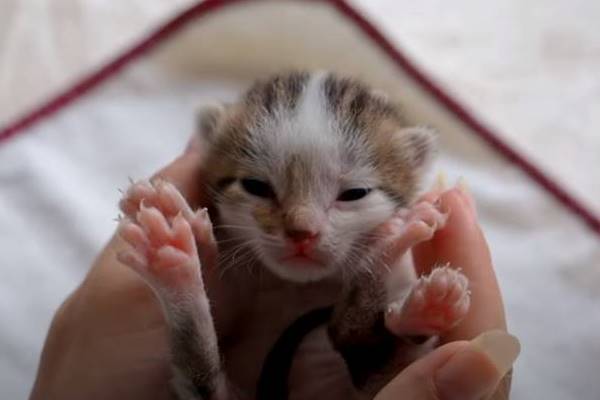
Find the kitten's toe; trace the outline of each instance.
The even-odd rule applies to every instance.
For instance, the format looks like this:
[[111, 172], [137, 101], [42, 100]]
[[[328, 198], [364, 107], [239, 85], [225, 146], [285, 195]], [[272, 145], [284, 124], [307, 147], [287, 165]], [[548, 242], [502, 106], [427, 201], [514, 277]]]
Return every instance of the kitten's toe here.
[[437, 230], [442, 228], [445, 224], [447, 219], [447, 214], [438, 209], [436, 205], [429, 202], [423, 201], [414, 206], [410, 209], [405, 209], [401, 210], [382, 226], [382, 234], [390, 238], [386, 240], [388, 244], [384, 252], [387, 256], [389, 264], [403, 255], [411, 248], [421, 242], [431, 239]]
[[146, 234], [149, 241], [153, 244], [161, 244], [169, 241], [170, 232], [170, 228], [165, 216], [160, 210], [154, 207], [148, 207], [142, 202], [140, 209], [137, 213], [135, 220], [144, 231]]
[[422, 201], [413, 206], [410, 210], [402, 216], [405, 222], [405, 231], [415, 230], [412, 235], [417, 240], [421, 241], [430, 239], [437, 230], [441, 229], [445, 225], [448, 215], [438, 208], [436, 204], [425, 201]]
[[196, 239], [197, 245], [203, 268], [210, 269], [215, 267], [218, 250], [217, 244], [214, 236], [213, 227], [210, 217], [206, 208], [203, 208], [194, 213], [190, 220], [190, 225]]
[[140, 211], [143, 205], [156, 208], [160, 210], [168, 220], [173, 219], [177, 214], [181, 214], [190, 221], [193, 216], [193, 212], [184, 197], [175, 186], [171, 183], [162, 179], [158, 178], [150, 181], [144, 179], [133, 183], [124, 194], [119, 203], [119, 207], [124, 214], [131, 218]]
[[171, 183], [165, 180], [157, 179], [153, 181], [156, 188], [158, 204], [165, 214], [171, 217], [181, 214], [186, 220], [191, 221], [193, 218], [194, 214], [186, 199], [183, 196], [179, 190]]
[[154, 205], [156, 202], [157, 192], [153, 185], [147, 180], [138, 180], [140, 181], [133, 182], [123, 195], [119, 203], [120, 210], [127, 216], [131, 218], [139, 211], [141, 203], [144, 199], [147, 205]]

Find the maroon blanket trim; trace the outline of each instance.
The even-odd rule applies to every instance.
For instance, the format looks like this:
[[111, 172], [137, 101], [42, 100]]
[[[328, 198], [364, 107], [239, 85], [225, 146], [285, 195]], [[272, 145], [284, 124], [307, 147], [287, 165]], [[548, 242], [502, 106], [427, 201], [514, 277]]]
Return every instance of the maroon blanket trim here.
[[398, 67], [416, 81], [427, 91], [444, 107], [455, 115], [478, 136], [492, 148], [502, 155], [505, 159], [518, 167], [527, 175], [544, 189], [560, 203], [580, 218], [594, 232], [600, 236], [600, 220], [594, 213], [589, 210], [559, 184], [548, 176], [537, 166], [504, 141], [499, 136], [477, 119], [462, 106], [445, 92], [435, 82], [420, 71], [402, 54], [398, 51], [380, 31], [361, 14], [344, 1], [337, 0], [331, 2], [340, 12], [358, 25], [366, 36], [367, 36], [396, 63]]
[[[454, 114], [480, 138], [507, 160], [515, 165], [557, 200], [561, 204], [577, 216], [594, 232], [600, 236], [600, 219], [560, 185], [554, 181], [538, 167], [509, 145], [490, 129], [472, 115], [461, 105], [447, 94], [435, 83], [412, 64], [404, 55], [400, 53], [382, 33], [361, 14], [343, 0], [318, 0], [332, 5], [345, 17], [357, 25], [365, 35], [395, 62], [397, 66], [416, 81], [445, 108]], [[64, 92], [16, 120], [0, 130], [0, 144], [12, 137], [25, 131], [42, 120], [72, 103], [118, 73], [131, 62], [142, 56], [193, 20], [207, 15], [224, 6], [249, 0], [206, 0], [191, 7], [152, 33], [148, 37], [96, 71], [85, 77]]]
[[90, 73], [60, 94], [53, 98], [4, 127], [0, 127], [0, 144], [10, 138], [27, 130], [45, 118], [66, 107], [109, 79], [115, 76], [132, 61], [137, 59], [147, 53], [193, 20], [210, 14], [210, 12], [220, 8], [225, 5], [236, 3], [245, 0], [206, 0], [189, 8], [153, 32], [138, 43], [98, 69]]

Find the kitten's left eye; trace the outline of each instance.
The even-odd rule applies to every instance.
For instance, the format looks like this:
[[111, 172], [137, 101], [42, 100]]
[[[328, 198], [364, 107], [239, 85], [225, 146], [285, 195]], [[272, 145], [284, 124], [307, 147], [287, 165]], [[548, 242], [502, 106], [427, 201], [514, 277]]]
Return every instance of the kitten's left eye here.
[[355, 201], [365, 197], [366, 196], [370, 193], [372, 189], [368, 188], [354, 188], [352, 189], [346, 190], [340, 193], [337, 199], [339, 201]]
[[275, 194], [270, 184], [256, 179], [248, 178], [244, 178], [246, 179], [241, 179], [241, 184], [245, 191], [255, 196], [265, 198], [274, 198]]

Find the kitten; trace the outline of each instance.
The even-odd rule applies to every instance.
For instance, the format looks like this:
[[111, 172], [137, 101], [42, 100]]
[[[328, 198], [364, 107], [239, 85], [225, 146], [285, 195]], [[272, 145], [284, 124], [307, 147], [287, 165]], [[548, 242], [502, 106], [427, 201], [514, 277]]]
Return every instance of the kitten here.
[[263, 360], [283, 331], [302, 315], [317, 308], [335, 305], [327, 326], [307, 334], [294, 357], [288, 382], [272, 382], [285, 387], [293, 399], [371, 397], [385, 382], [433, 345], [429, 338], [457, 324], [470, 308], [466, 279], [459, 271], [445, 267], [435, 268], [429, 276], [419, 278], [401, 259], [414, 244], [429, 239], [445, 222], [446, 216], [433, 202], [415, 202], [421, 180], [432, 156], [433, 136], [428, 129], [407, 126], [396, 108], [387, 99], [354, 80], [323, 73], [293, 72], [256, 82], [236, 104], [208, 106], [199, 113], [198, 130], [208, 151], [203, 171], [214, 209], [193, 211], [174, 186], [163, 181], [133, 183], [120, 204], [126, 216], [118, 232], [132, 246], [118, 258], [138, 272], [159, 297], [168, 325], [174, 375], [174, 390], [179, 399], [207, 399], [254, 398]]

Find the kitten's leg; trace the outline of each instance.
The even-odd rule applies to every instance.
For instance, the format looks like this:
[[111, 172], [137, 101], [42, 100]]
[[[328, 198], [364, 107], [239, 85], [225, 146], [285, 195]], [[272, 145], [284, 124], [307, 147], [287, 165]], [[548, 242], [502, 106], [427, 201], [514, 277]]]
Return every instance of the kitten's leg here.
[[174, 389], [179, 399], [227, 399], [226, 379], [221, 367], [217, 338], [201, 273], [201, 268], [210, 267], [216, 253], [216, 246], [212, 233], [212, 226], [206, 209], [193, 213], [183, 198], [173, 186], [165, 182], [150, 183], [138, 182], [128, 190], [120, 205], [126, 215], [119, 227], [119, 234], [131, 247], [118, 255], [119, 260], [138, 272], [156, 294], [163, 308], [168, 328], [174, 375]]
[[[460, 320], [464, 308], [468, 308], [467, 302], [448, 321], [448, 326], [436, 325], [438, 313], [431, 313], [431, 318], [418, 318], [426, 306], [437, 305], [436, 310], [444, 312], [454, 308], [445, 306], [446, 302], [459, 301], [466, 292], [445, 283], [449, 276], [455, 278], [463, 274], [445, 269], [436, 272], [429, 278], [416, 279], [414, 271], [399, 263], [403, 255], [413, 246], [432, 237], [436, 230], [444, 226], [446, 216], [431, 203], [423, 202], [416, 205], [410, 210], [401, 211], [380, 228], [378, 233], [387, 238], [375, 248], [381, 256], [378, 263], [371, 268], [372, 276], [367, 275], [354, 280], [336, 306], [329, 328], [332, 343], [345, 359], [355, 384], [364, 394], [372, 395], [396, 373], [432, 347], [432, 343], [426, 336], [438, 333]], [[443, 288], [449, 289], [442, 298], [438, 300]], [[457, 279], [461, 286], [467, 280]], [[420, 298], [427, 301], [419, 303]], [[440, 328], [436, 332], [431, 328]], [[386, 315], [387, 309], [392, 311]]]

